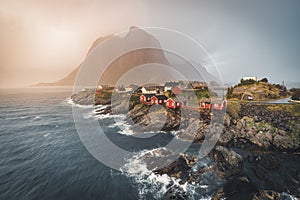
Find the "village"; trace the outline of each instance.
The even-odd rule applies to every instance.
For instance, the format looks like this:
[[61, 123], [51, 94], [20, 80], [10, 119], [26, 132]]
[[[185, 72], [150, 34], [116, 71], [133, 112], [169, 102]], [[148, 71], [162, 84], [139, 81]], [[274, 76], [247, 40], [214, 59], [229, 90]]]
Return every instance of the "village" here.
[[[288, 91], [284, 85], [284, 81], [282, 84], [275, 84], [269, 83], [267, 78], [263, 78], [259, 80], [256, 76], [251, 77], [242, 77], [239, 83], [233, 86], [227, 87], [222, 87], [215, 83], [210, 82], [209, 84], [201, 81], [169, 81], [163, 84], [151, 83], [140, 86], [134, 84], [130, 84], [126, 86], [121, 85], [116, 87], [108, 85], [101, 85], [96, 88], [96, 95], [95, 93], [96, 104], [102, 104], [104, 99], [107, 104], [113, 92], [119, 95], [126, 95], [130, 96], [130, 103], [132, 107], [137, 104], [154, 105], [161, 105], [171, 109], [179, 109], [183, 108], [200, 111], [223, 110], [227, 107], [228, 101], [241, 101], [262, 102], [279, 99], [286, 98], [293, 93], [293, 90]], [[101, 99], [100, 103], [96, 101]]]
[[171, 81], [164, 84], [165, 85], [155, 84], [148, 84], [141, 86], [131, 84], [125, 87], [124, 86], [120, 86], [116, 88], [108, 85], [102, 85], [97, 87], [96, 92], [96, 96], [103, 94], [104, 91], [112, 91], [121, 94], [131, 95], [131, 99], [135, 99], [135, 104], [158, 105], [162, 105], [168, 108], [173, 109], [177, 109], [184, 108], [188, 109], [201, 111], [218, 110], [222, 110], [227, 107], [227, 102], [224, 98], [220, 98], [217, 94], [209, 89], [207, 83], [198, 81], [192, 81], [188, 82], [180, 81]]

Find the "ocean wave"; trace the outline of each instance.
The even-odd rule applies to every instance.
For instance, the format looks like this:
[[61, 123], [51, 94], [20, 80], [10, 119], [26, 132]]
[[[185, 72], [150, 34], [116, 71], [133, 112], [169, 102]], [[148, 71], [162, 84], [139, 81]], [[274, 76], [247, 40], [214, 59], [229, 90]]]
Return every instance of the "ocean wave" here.
[[282, 199], [291, 200], [298, 200], [298, 198], [291, 195], [287, 193], [283, 192], [281, 194]]
[[173, 136], [178, 137], [178, 134], [183, 132], [186, 130], [182, 129], [177, 130], [175, 131], [176, 130], [172, 131], [169, 132], [173, 135]]
[[71, 105], [74, 106], [81, 108], [93, 108], [93, 105], [84, 105], [78, 104], [73, 101], [71, 97], [70, 97], [66, 99], [66, 102]]
[[117, 127], [121, 130], [118, 131], [119, 134], [126, 135], [133, 135], [134, 133], [132, 129], [131, 130], [131, 125], [129, 124], [125, 121], [123, 121], [125, 120], [121, 118], [124, 116], [120, 116], [121, 119], [116, 121], [116, 122], [108, 126], [108, 127], [112, 128]]
[[44, 137], [48, 137], [51, 133], [45, 133], [47, 134], [43, 135]]
[[41, 119], [41, 116], [38, 115], [34, 117], [31, 121], [37, 121]]
[[23, 119], [23, 120], [27, 119], [31, 119], [33, 117], [31, 116], [11, 116], [7, 117], [3, 117], [4, 120], [16, 120]]
[[108, 107], [108, 105], [98, 105], [94, 106], [90, 105], [82, 105], [74, 103], [71, 97], [70, 97], [66, 99], [66, 102], [71, 105], [74, 106], [82, 108], [94, 108], [93, 110], [85, 114], [83, 114], [83, 118], [86, 119], [97, 119], [95, 120], [102, 119], [115, 119], [115, 123], [112, 124], [107, 127], [111, 127], [110, 128], [118, 127], [121, 129], [117, 132], [123, 135], [133, 135], [134, 133], [131, 129], [129, 124], [124, 121], [126, 115], [122, 114], [109, 114], [111, 113], [103, 114], [98, 114], [97, 111], [102, 110]]
[[[164, 194], [168, 191], [173, 184], [179, 183], [179, 181], [174, 178], [172, 178], [165, 174], [163, 175], [156, 174], [147, 168], [147, 165], [143, 161], [141, 158], [147, 154], [154, 155], [156, 149], [152, 149], [154, 150], [146, 150], [139, 152], [131, 158], [128, 161], [121, 170], [124, 174], [133, 179], [136, 184], [137, 184], [139, 196], [140, 199], [146, 199], [147, 195], [151, 195], [152, 196], [156, 199], [158, 199], [162, 198]], [[185, 186], [182, 187], [185, 189]]]
[[[166, 174], [162, 174], [162, 175], [154, 173], [153, 171], [148, 169], [147, 164], [143, 160], [144, 156], [157, 157], [161, 156], [159, 152], [164, 151], [168, 151], [163, 147], [159, 147], [161, 148], [157, 148], [150, 150], [145, 150], [138, 152], [132, 157], [128, 159], [125, 165], [121, 168], [121, 172], [128, 177], [131, 178], [136, 185], [138, 189], [139, 199], [146, 199], [150, 196], [155, 199], [161, 199], [170, 191], [175, 194], [183, 194], [189, 198], [189, 199], [193, 199], [195, 194], [195, 188], [207, 188], [207, 185], [195, 185], [186, 183], [182, 184], [180, 179], [173, 177], [171, 177]], [[197, 199], [209, 199], [212, 197], [197, 197]]]

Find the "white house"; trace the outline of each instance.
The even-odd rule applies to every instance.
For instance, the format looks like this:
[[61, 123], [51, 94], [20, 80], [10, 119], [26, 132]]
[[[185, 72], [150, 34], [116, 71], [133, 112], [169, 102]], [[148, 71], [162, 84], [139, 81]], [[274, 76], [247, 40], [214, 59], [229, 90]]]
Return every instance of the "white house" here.
[[244, 77], [241, 79], [245, 81], [248, 80], [253, 80], [257, 82], [258, 80], [259, 79], [255, 76], [253, 77]]
[[131, 86], [127, 86], [126, 88], [125, 86], [125, 91], [128, 92], [132, 92], [133, 91], [133, 87]]
[[143, 94], [156, 94], [157, 93], [157, 89], [154, 87], [142, 87], [141, 91], [142, 91]]

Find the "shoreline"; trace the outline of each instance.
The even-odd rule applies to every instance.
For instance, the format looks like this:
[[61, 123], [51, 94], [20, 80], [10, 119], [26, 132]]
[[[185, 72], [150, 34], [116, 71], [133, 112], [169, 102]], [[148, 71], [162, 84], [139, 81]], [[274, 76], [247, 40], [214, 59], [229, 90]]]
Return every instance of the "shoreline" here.
[[[295, 198], [300, 197], [300, 191], [294, 188], [295, 182], [293, 182], [295, 175], [290, 175], [289, 183], [284, 183], [284, 187], [280, 186], [281, 182], [277, 183], [273, 177], [276, 173], [283, 177], [286, 174], [293, 173], [291, 166], [297, 166], [298, 162], [294, 163], [293, 160], [300, 160], [299, 135], [299, 130], [297, 126], [297, 120], [299, 120], [300, 104], [268, 104], [245, 102], [229, 102], [230, 106], [226, 109], [224, 130], [218, 142], [209, 156], [213, 163], [207, 168], [201, 168], [194, 172], [190, 171], [198, 164], [202, 162], [200, 160], [192, 162], [193, 158], [183, 153], [184, 158], [180, 157], [168, 166], [162, 169], [153, 171], [155, 174], [166, 175], [170, 177], [179, 178], [182, 184], [191, 184], [196, 183], [201, 180], [202, 175], [208, 172], [213, 173], [226, 182], [215, 194], [212, 199], [232, 198], [231, 194], [238, 195], [247, 195], [259, 199], [263, 199], [270, 191], [273, 195], [282, 196], [288, 194], [292, 194]], [[146, 118], [148, 112], [147, 108], [141, 109], [133, 107], [131, 111], [126, 114], [137, 124], [148, 122]], [[176, 118], [180, 116], [177, 112], [170, 111], [171, 118], [166, 125], [170, 127], [165, 132], [176, 131]], [[196, 138], [192, 143], [201, 144], [205, 135], [203, 130], [198, 131]], [[267, 181], [271, 181], [274, 186], [268, 187], [265, 185], [258, 187], [256, 186], [260, 180], [267, 184]], [[102, 113], [98, 111], [99, 115], [103, 115], [111, 113], [110, 109], [106, 110], [102, 108]], [[243, 191], [243, 188], [256, 188], [254, 190], [241, 193], [237, 190]], [[177, 198], [184, 198], [184, 190], [182, 193], [176, 194]], [[236, 189], [228, 189], [230, 184], [237, 184]], [[192, 124], [186, 128], [193, 131]], [[244, 170], [251, 167], [250, 173]], [[180, 132], [173, 135], [177, 138]], [[296, 122], [296, 124], [288, 124], [291, 122]], [[288, 136], [293, 133], [293, 138]], [[285, 168], [279, 163], [284, 163]], [[201, 122], [206, 128], [205, 123]], [[289, 171], [281, 170], [284, 168]], [[180, 136], [179, 139], [186, 136]], [[265, 175], [261, 174], [265, 171]], [[169, 192], [172, 192], [172, 187]]]

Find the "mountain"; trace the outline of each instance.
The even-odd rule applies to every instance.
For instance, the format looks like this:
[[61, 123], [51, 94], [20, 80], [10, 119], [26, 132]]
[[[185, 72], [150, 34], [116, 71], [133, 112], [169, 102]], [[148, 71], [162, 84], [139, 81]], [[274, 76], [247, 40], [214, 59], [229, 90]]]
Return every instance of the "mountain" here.
[[[155, 37], [143, 30], [138, 28], [139, 27], [132, 26], [124, 38], [119, 37], [115, 37], [112, 35], [98, 38], [92, 45], [88, 52], [87, 56], [100, 44], [105, 40], [108, 39], [114, 40], [114, 42], [119, 44], [118, 48], [122, 48], [123, 46], [130, 47], [131, 43], [141, 42], [146, 45], [151, 45], [158, 49], [144, 49], [132, 51], [122, 55], [110, 64], [104, 72], [100, 78], [99, 84], [108, 84], [113, 85], [119, 80], [121, 76], [125, 74], [136, 66], [153, 63], [158, 63], [164, 65], [169, 65], [168, 61], [165, 56], [161, 48], [159, 41]], [[46, 83], [39, 83], [33, 86], [69, 86], [73, 85], [78, 71], [80, 67], [80, 65], [64, 78], [60, 80], [54, 82]], [[138, 77], [132, 78], [137, 82], [141, 81], [144, 77], [136, 78]], [[161, 76], [160, 79], [165, 79], [165, 76]], [[156, 79], [160, 77], [158, 75]]]
[[[113, 55], [111, 51], [117, 50], [134, 49], [136, 43], [145, 47], [150, 46], [153, 48], [146, 48], [130, 51], [116, 58], [106, 69], [102, 69], [102, 75], [99, 79], [99, 84], [116, 85], [124, 84], [125, 85], [133, 83], [136, 84], [143, 84], [151, 82], [162, 83], [172, 80], [182, 79], [182, 73], [187, 73], [187, 65], [183, 64], [173, 64], [177, 62], [172, 62], [172, 56], [169, 55], [167, 60], [164, 50], [163, 51], [159, 41], [155, 37], [144, 30], [134, 26], [132, 26], [124, 37], [112, 35], [98, 38], [92, 45], [87, 54], [87, 56], [99, 47], [104, 41], [108, 41], [111, 45], [104, 54], [98, 56], [107, 57]], [[71, 86], [73, 85], [80, 66], [79, 66], [70, 73], [69, 75], [62, 79], [55, 82], [47, 83], [39, 83], [33, 86]], [[200, 67], [201, 74], [212, 79], [215, 79], [212, 75], [208, 73], [204, 67]], [[191, 76], [195, 81], [197, 78], [196, 73], [192, 72], [188, 75], [189, 79]], [[86, 82], [89, 82], [90, 77], [95, 75], [95, 73], [89, 72], [91, 74], [87, 75]], [[168, 60], [168, 59], [171, 61], [172, 66]], [[167, 66], [171, 66], [173, 67], [165, 67]]]

